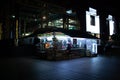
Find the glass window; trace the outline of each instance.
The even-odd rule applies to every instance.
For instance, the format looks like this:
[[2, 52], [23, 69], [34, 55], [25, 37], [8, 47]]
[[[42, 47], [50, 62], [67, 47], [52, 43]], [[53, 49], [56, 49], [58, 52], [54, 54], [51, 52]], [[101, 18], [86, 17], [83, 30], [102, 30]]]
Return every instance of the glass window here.
[[95, 16], [90, 15], [91, 23], [91, 25], [95, 26]]

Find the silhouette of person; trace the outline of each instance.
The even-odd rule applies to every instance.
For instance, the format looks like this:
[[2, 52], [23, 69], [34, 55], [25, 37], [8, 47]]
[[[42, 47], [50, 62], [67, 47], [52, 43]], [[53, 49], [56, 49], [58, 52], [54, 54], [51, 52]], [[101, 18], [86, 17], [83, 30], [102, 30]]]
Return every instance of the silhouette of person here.
[[67, 53], [70, 54], [71, 52], [71, 44], [67, 44]]

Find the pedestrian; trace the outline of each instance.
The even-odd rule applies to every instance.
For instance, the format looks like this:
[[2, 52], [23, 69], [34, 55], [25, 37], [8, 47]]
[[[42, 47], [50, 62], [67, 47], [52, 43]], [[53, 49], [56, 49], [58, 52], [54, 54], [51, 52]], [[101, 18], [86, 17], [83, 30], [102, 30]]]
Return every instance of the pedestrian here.
[[71, 44], [67, 44], [67, 54], [70, 54], [71, 52]]

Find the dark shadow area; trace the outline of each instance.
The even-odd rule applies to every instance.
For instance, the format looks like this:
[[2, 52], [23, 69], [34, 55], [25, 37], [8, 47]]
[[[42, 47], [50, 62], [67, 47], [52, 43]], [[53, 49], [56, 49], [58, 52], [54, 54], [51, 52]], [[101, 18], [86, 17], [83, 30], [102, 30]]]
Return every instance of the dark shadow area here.
[[28, 45], [16, 46], [14, 45], [14, 41], [12, 40], [1, 40], [0, 43], [0, 56], [3, 57], [13, 57], [26, 56], [32, 56], [35, 52], [35, 47], [32, 45]]

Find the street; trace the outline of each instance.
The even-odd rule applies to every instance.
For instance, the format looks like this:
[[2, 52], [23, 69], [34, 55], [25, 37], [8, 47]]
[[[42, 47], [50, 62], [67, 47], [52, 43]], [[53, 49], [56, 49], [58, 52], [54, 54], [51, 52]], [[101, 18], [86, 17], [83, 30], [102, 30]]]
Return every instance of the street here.
[[0, 80], [35, 80], [119, 80], [120, 78], [120, 56], [107, 56], [99, 55], [96, 57], [85, 57], [74, 59], [68, 60], [52, 61], [42, 60], [38, 58], [30, 56], [28, 57], [24, 56], [18, 57], [2, 57], [0, 61], [0, 73], [1, 75]]

